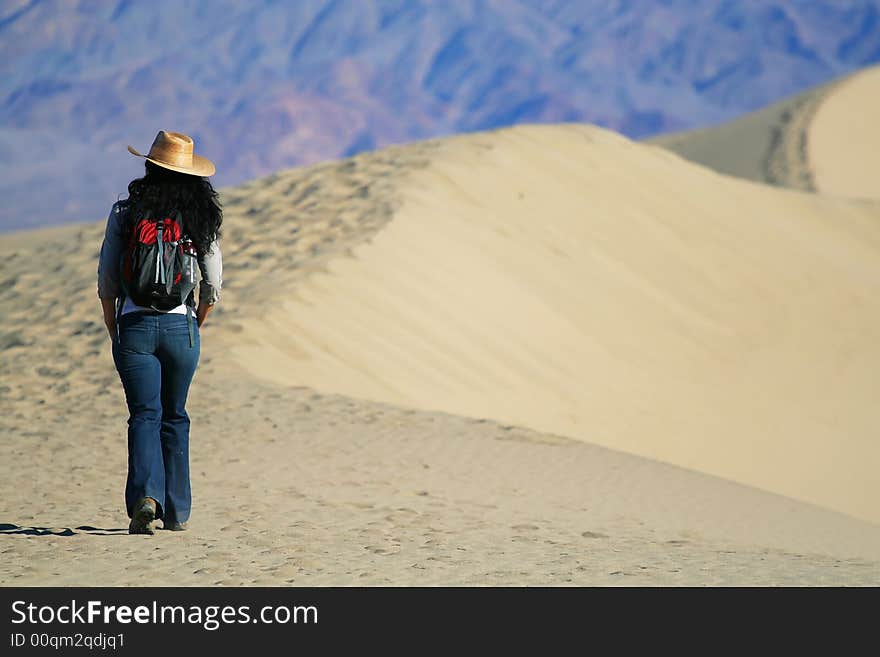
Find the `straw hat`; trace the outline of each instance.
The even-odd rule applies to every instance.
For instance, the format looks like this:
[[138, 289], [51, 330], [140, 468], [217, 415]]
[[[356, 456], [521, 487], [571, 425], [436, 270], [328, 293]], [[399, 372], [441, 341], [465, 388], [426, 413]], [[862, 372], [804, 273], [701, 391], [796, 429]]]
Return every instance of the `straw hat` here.
[[215, 164], [206, 158], [193, 153], [194, 147], [193, 139], [187, 135], [176, 132], [163, 131], [158, 133], [147, 155], [144, 155], [129, 145], [128, 149], [132, 154], [145, 159], [164, 168], [183, 173], [199, 176], [212, 176], [215, 172]]

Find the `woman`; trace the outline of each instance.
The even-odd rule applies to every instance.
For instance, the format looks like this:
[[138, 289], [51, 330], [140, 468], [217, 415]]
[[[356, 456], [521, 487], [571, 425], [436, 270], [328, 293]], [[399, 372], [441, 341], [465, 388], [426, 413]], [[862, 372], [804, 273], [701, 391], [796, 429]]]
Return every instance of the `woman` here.
[[[222, 214], [217, 194], [207, 177], [216, 172], [212, 162], [193, 153], [193, 140], [184, 134], [160, 131], [146, 157], [129, 146], [130, 153], [145, 158], [146, 175], [128, 184], [129, 198], [115, 203], [109, 215], [98, 267], [98, 294], [102, 304], [105, 323], [111, 338], [113, 359], [124, 388], [128, 409], [128, 471], [125, 499], [132, 534], [153, 534], [152, 521], [162, 518], [164, 529], [183, 530], [190, 514], [191, 498], [189, 471], [189, 419], [185, 406], [192, 378], [198, 363], [200, 348], [199, 330], [219, 299], [222, 282], [222, 259], [218, 243]], [[181, 303], [138, 305], [132, 297], [146, 304], [131, 283], [132, 251], [135, 242], [143, 242], [143, 248], [170, 248], [173, 256], [178, 243], [166, 241], [185, 235], [192, 241], [182, 240], [195, 256], [201, 276], [197, 311], [190, 289]], [[183, 226], [183, 234], [162, 236], [161, 230], [152, 232], [152, 247], [142, 238], [144, 221], [156, 227], [172, 225], [163, 217], [176, 217]], [[196, 267], [190, 267], [194, 283]]]

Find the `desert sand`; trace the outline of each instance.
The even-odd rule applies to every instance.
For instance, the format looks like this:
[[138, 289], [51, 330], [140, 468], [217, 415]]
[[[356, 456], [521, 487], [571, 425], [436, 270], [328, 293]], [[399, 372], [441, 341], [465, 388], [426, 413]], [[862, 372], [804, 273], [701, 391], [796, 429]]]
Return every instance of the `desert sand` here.
[[880, 130], [875, 117], [880, 116], [880, 67], [875, 67], [858, 73], [842, 81], [820, 104], [810, 125], [808, 136], [809, 157], [816, 189], [824, 194], [848, 197], [880, 199]]
[[768, 187], [723, 176], [663, 150], [594, 127], [570, 125], [518, 127], [400, 146], [274, 175], [225, 191], [224, 297], [202, 330], [202, 357], [190, 396], [194, 508], [189, 532], [129, 537], [122, 507], [127, 413], [95, 292], [95, 271], [105, 220], [4, 236], [0, 240], [0, 585], [597, 584], [623, 585], [880, 584], [880, 544], [876, 385], [880, 346], [872, 331], [880, 319], [880, 204]]
[[347, 257], [332, 259], [289, 294], [235, 317], [243, 332], [223, 349], [251, 373], [278, 383], [470, 417], [484, 417], [578, 439], [717, 475], [871, 520], [880, 520], [880, 482], [874, 472], [880, 457], [873, 403], [880, 353], [870, 327], [880, 324], [880, 306], [872, 301], [880, 286], [880, 226], [877, 207], [775, 189], [719, 176], [655, 148], [639, 145], [595, 127], [528, 126], [448, 139], [433, 146], [431, 164], [410, 173], [392, 222]]

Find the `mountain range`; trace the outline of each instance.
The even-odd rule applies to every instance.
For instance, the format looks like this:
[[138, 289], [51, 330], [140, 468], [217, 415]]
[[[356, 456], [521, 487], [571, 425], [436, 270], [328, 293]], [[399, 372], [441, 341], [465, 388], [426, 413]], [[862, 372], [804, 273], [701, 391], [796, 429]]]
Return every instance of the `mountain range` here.
[[219, 0], [93, 1], [9, 0], [0, 7], [0, 187], [0, 231], [95, 219], [103, 215], [143, 165], [124, 151], [127, 143], [145, 151], [159, 129], [185, 131], [196, 139], [198, 150], [218, 163], [217, 186], [231, 185], [281, 169], [342, 157], [396, 143], [525, 123], [591, 122], [636, 138], [719, 123], [880, 59], [880, 0], [754, 1], [619, 0], [610, 2], [546, 0], [323, 0], [234, 2]]

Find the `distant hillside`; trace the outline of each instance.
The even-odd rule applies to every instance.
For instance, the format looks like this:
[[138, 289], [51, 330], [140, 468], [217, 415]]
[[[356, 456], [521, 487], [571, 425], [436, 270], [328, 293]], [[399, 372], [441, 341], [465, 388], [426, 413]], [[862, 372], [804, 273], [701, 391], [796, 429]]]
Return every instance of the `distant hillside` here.
[[146, 149], [158, 129], [178, 129], [195, 135], [202, 150], [219, 163], [218, 184], [228, 185], [281, 169], [422, 138], [520, 123], [576, 121], [596, 123], [636, 137], [722, 122], [880, 59], [880, 1], [744, 2], [730, 0], [645, 2], [452, 0], [443, 3], [412, 0], [304, 0], [294, 3], [218, 0], [117, 2], [10, 0], [0, 6], [0, 154], [1, 230], [100, 218], [142, 165], [124, 151], [127, 142]]

